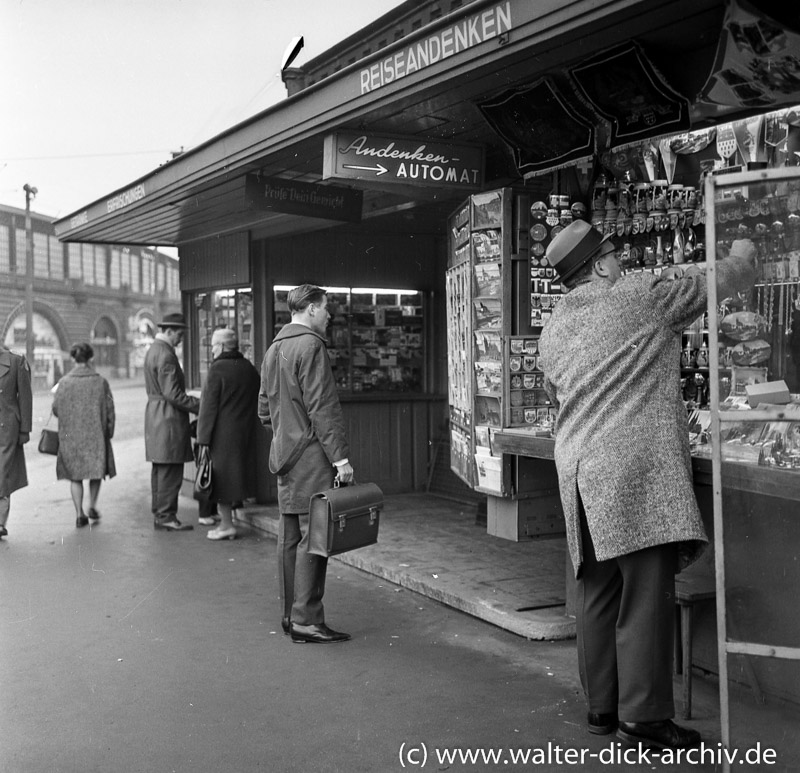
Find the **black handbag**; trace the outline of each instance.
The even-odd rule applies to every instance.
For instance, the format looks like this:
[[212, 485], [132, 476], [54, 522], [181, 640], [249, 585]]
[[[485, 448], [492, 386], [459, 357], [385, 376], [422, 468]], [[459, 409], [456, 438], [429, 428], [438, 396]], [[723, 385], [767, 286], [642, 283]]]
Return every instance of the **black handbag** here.
[[207, 496], [211, 493], [212, 477], [212, 463], [207, 445], [198, 446], [196, 462], [197, 466], [194, 485], [194, 493], [203, 496]]
[[312, 495], [309, 506], [309, 553], [328, 557], [377, 543], [381, 511], [383, 507], [384, 499], [381, 489], [375, 483], [339, 485], [337, 481], [333, 488]]
[[39, 452], [52, 455], [57, 455], [59, 448], [59, 438], [58, 431], [45, 428], [43, 428], [38, 446]]

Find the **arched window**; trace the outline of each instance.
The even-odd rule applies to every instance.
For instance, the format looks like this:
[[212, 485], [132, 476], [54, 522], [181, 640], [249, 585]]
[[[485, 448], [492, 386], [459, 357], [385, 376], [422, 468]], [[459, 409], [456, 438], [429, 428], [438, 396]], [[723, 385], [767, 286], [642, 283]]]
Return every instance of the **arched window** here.
[[118, 335], [116, 326], [110, 318], [105, 316], [98, 319], [92, 331], [91, 344], [94, 349], [94, 360], [95, 366], [108, 367], [116, 367], [118, 362]]

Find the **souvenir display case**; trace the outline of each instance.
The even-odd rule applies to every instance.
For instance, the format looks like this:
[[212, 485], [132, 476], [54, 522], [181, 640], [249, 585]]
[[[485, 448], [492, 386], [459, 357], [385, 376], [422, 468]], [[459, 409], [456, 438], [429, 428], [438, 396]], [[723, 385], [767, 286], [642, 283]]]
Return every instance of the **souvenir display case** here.
[[[708, 256], [707, 273], [712, 280], [733, 239], [750, 237], [757, 246], [758, 279], [753, 291], [733, 299], [717, 298], [714, 280], [709, 282], [708, 324], [711, 378], [711, 432], [717, 613], [717, 635], [723, 744], [730, 749], [735, 738], [745, 735], [744, 717], [737, 715], [730, 697], [735, 690], [749, 690], [764, 701], [763, 694], [794, 697], [800, 688], [800, 618], [785, 612], [795, 607], [800, 578], [800, 341], [797, 331], [800, 320], [800, 167], [789, 167], [707, 177], [706, 190]], [[763, 746], [779, 748], [781, 739], [764, 730]], [[800, 720], [795, 703], [781, 708], [782, 714], [794, 712]]]
[[[395, 289], [333, 287], [328, 289], [328, 307], [331, 317], [328, 333], [329, 341], [328, 349], [337, 385], [341, 393], [411, 393], [424, 391], [424, 295], [421, 291]], [[274, 286], [274, 334], [292, 319], [286, 301], [291, 286]]]
[[510, 283], [511, 240], [510, 235], [511, 190], [504, 189], [473, 195], [452, 215], [448, 224], [449, 241], [448, 268], [446, 276], [449, 392], [452, 470], [470, 486], [491, 493], [502, 493], [502, 457], [492, 455], [490, 429], [503, 427], [507, 373], [503, 355], [510, 327], [511, 288]]
[[494, 439], [505, 428], [524, 427], [526, 432], [548, 433], [555, 415], [543, 387], [543, 375], [538, 367], [538, 341], [541, 329], [561, 292], [553, 270], [544, 262], [544, 246], [559, 225], [559, 210], [555, 208], [555, 223], [546, 221], [546, 210], [539, 220], [539, 206], [532, 207], [530, 196], [505, 189], [471, 196], [449, 219], [450, 244], [447, 277], [448, 359], [451, 447], [451, 467], [468, 485], [487, 495], [487, 529], [490, 534], [516, 540], [564, 531], [554, 469], [543, 469], [532, 460], [501, 452]]

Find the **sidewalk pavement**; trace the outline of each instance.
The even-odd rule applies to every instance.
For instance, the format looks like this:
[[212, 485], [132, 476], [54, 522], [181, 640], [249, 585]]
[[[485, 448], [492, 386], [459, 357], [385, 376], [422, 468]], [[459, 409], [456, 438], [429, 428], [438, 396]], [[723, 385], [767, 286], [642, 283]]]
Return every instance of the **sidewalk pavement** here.
[[[575, 636], [575, 619], [565, 615], [565, 576], [566, 542], [564, 537], [544, 537], [517, 543], [487, 534], [485, 525], [476, 524], [476, 505], [465, 505], [426, 494], [387, 495], [381, 516], [378, 544], [336, 556], [335, 560], [390, 581], [509, 631], [532, 640], [555, 640], [571, 638]], [[279, 515], [277, 506], [249, 505], [238, 513], [238, 518], [250, 526], [277, 538]]]

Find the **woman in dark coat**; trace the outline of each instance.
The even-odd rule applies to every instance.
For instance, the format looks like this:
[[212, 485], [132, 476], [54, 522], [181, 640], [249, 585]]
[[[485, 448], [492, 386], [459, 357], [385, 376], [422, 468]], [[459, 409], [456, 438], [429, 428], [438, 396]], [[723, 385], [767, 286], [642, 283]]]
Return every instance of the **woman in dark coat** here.
[[[100, 518], [96, 506], [102, 478], [116, 475], [115, 463], [111, 443], [115, 426], [115, 413], [113, 397], [107, 381], [91, 367], [93, 348], [87, 343], [79, 343], [72, 346], [70, 354], [75, 364], [72, 370], [58, 382], [52, 411], [59, 421], [59, 447], [56, 470], [58, 480], [71, 480], [71, 493], [76, 512], [76, 526], [81, 527]], [[89, 502], [88, 515], [83, 511], [84, 480], [89, 480]]]
[[258, 394], [260, 387], [259, 371], [238, 351], [238, 340], [235, 331], [226, 328], [215, 331], [212, 337], [212, 353], [215, 358], [209, 369], [201, 397], [197, 431], [198, 446], [208, 446], [212, 465], [212, 485], [211, 498], [217, 502], [220, 520], [218, 527], [209, 531], [206, 536], [211, 540], [234, 539], [237, 533], [232, 521], [234, 504], [254, 495], [255, 483], [256, 432], [259, 425], [257, 414]]

